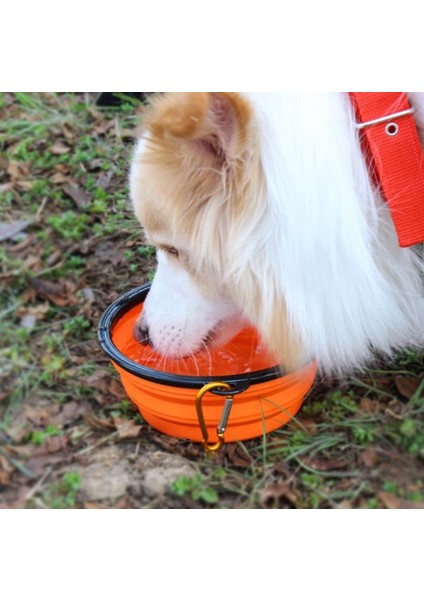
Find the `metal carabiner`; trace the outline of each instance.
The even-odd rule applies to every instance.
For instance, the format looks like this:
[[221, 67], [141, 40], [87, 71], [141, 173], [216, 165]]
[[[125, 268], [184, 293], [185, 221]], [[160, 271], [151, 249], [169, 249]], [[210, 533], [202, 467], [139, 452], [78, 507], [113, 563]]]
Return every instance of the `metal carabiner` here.
[[224, 435], [227, 425], [233, 402], [233, 394], [227, 394], [220, 421], [217, 427], [217, 431], [218, 441], [212, 444], [208, 443], [209, 436], [204, 417], [202, 406], [202, 401], [205, 394], [214, 389], [220, 388], [229, 391], [233, 390], [230, 384], [223, 382], [211, 382], [202, 387], [199, 391], [196, 397], [196, 410], [203, 438], [202, 443], [205, 450], [211, 453], [218, 451], [222, 446], [225, 440]]

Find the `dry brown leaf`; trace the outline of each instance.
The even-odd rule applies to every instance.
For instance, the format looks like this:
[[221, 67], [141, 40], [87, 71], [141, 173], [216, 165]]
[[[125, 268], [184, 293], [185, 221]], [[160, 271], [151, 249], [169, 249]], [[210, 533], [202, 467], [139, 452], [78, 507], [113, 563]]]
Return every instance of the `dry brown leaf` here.
[[228, 458], [232, 465], [240, 467], [246, 467], [250, 466], [252, 462], [252, 458], [241, 448], [236, 444], [228, 444], [224, 446], [224, 451], [227, 458]]
[[118, 434], [119, 439], [132, 439], [138, 437], [142, 429], [142, 425], [136, 424], [134, 421], [119, 417], [116, 416], [112, 418]]
[[10, 476], [7, 472], [0, 470], [0, 486], [8, 486], [10, 483]]
[[363, 412], [371, 413], [374, 414], [378, 412], [380, 410], [378, 402], [373, 400], [369, 398], [363, 397], [360, 401], [359, 405], [359, 409]]
[[88, 194], [81, 188], [78, 185], [69, 183], [63, 186], [64, 192], [74, 201], [78, 208], [85, 208], [90, 202], [90, 198]]
[[387, 509], [424, 509], [424, 502], [412, 502], [398, 497], [388, 492], [381, 491], [377, 495], [378, 498], [383, 504]]
[[279, 508], [284, 500], [289, 502], [292, 505], [296, 505], [297, 499], [297, 495], [290, 488], [288, 482], [281, 482], [268, 485], [259, 492], [260, 500], [261, 505], [265, 508]]
[[312, 457], [307, 457], [302, 461], [305, 465], [313, 469], [320, 471], [336, 471], [344, 469], [349, 465], [343, 458], [335, 459], [328, 459], [323, 457], [317, 456]]
[[49, 178], [49, 181], [54, 184], [59, 184], [68, 183], [69, 181], [69, 176], [68, 176], [63, 173], [59, 171]]
[[289, 424], [290, 429], [294, 431], [300, 430], [301, 431], [305, 431], [308, 433], [312, 434], [316, 433], [317, 429], [317, 424], [314, 420], [302, 417], [298, 417]]
[[23, 192], [29, 191], [33, 188], [34, 182], [35, 181], [27, 180], [20, 180], [16, 184], [20, 191], [25, 191]]
[[69, 141], [73, 141], [75, 136], [73, 131], [70, 125], [66, 123], [64, 123], [61, 128], [65, 138]]
[[55, 155], [62, 155], [70, 152], [70, 147], [59, 141], [56, 141], [50, 148], [51, 153]]
[[413, 397], [419, 386], [421, 384], [422, 378], [417, 377], [410, 375], [403, 376], [397, 376], [395, 379], [396, 388], [400, 394], [409, 400]]
[[91, 502], [87, 501], [88, 502], [84, 502], [84, 508], [87, 509], [94, 509], [96, 510], [105, 508], [100, 504], [92, 501]]
[[371, 448], [367, 448], [367, 449], [363, 451], [360, 455], [360, 458], [363, 463], [366, 467], [371, 468], [375, 466], [380, 460], [380, 456], [379, 455], [375, 450]]
[[42, 320], [46, 315], [50, 309], [50, 306], [48, 302], [43, 302], [45, 303], [40, 303], [34, 306], [21, 306], [16, 312], [17, 316], [21, 317], [22, 319], [29, 315], [34, 317], [38, 321]]
[[72, 294], [75, 290], [73, 285], [68, 282], [58, 283], [38, 278], [28, 276], [28, 281], [37, 295], [48, 300], [55, 305], [60, 307], [74, 305], [79, 303], [77, 298]]
[[111, 171], [104, 172], [99, 176], [96, 182], [96, 183], [98, 187], [104, 189], [102, 190], [107, 190], [113, 178], [113, 171], [109, 170]]
[[37, 239], [37, 233], [33, 233], [28, 235], [25, 239], [18, 243], [8, 249], [9, 252], [17, 253], [22, 251], [23, 250], [24, 250], [30, 245]]
[[95, 429], [102, 430], [106, 429], [109, 430], [114, 430], [114, 424], [111, 418], [101, 418], [97, 416], [93, 413], [87, 413], [84, 417], [84, 421], [91, 427]]
[[20, 162], [11, 160], [8, 164], [7, 171], [13, 182], [19, 179], [28, 175], [29, 173], [29, 167], [28, 163]]
[[110, 378], [109, 385], [108, 389], [109, 393], [119, 400], [122, 400], [127, 398], [127, 394], [123, 386], [119, 380], [114, 378]]
[[[10, 182], [6, 183], [0, 184], [0, 194], [3, 194], [13, 189], [13, 184]], [[1, 164], [0, 166], [0, 170], [2, 170], [1, 168]]]
[[7, 223], [0, 223], [0, 242], [10, 239], [14, 237], [18, 234], [25, 230], [31, 223], [31, 221], [23, 220]]
[[11, 473], [14, 471], [14, 468], [4, 455], [0, 455], [0, 470], [10, 474]]
[[48, 466], [60, 464], [66, 460], [66, 456], [64, 452], [61, 452], [56, 454], [50, 453], [32, 455], [26, 463], [25, 467], [31, 474], [32, 478], [36, 479], [43, 476]]

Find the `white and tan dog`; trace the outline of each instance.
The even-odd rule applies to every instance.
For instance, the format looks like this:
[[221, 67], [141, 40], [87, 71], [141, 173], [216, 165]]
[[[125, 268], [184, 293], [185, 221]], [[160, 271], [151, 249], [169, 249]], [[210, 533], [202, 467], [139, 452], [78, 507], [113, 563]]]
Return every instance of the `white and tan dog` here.
[[[371, 180], [361, 148], [350, 99], [343, 93], [169, 93], [155, 97], [143, 117], [144, 127], [135, 151], [130, 174], [131, 195], [135, 211], [149, 241], [157, 247], [158, 269], [136, 329], [136, 338], [149, 342], [163, 355], [181, 357], [195, 353], [209, 343], [221, 344], [248, 322], [254, 324], [281, 365], [290, 371], [315, 358], [324, 373], [341, 373], [363, 367], [376, 353], [390, 355], [398, 348], [424, 345], [424, 310], [422, 268], [417, 248], [400, 249], [389, 211]], [[416, 109], [417, 124], [424, 128], [424, 93], [414, 93], [409, 96]]]

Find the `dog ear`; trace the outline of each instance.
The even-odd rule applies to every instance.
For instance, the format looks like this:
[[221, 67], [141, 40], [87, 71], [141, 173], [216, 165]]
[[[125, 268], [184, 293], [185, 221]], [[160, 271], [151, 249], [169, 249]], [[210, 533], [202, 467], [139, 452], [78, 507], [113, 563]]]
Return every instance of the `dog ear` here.
[[146, 115], [144, 121], [153, 136], [163, 142], [167, 140], [179, 143], [190, 144], [193, 149], [199, 152], [205, 152], [223, 161], [231, 161], [237, 158], [246, 147], [251, 116], [251, 110], [248, 101], [238, 93], [228, 92], [187, 92], [183, 93], [169, 93], [157, 98]]

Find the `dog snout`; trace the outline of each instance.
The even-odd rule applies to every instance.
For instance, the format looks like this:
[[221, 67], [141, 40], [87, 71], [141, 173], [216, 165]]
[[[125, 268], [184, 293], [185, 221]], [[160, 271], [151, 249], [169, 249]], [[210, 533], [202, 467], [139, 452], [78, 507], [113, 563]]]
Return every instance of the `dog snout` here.
[[151, 341], [149, 335], [149, 330], [148, 326], [144, 323], [136, 323], [133, 333], [134, 334], [134, 338], [143, 345], [151, 345]]

